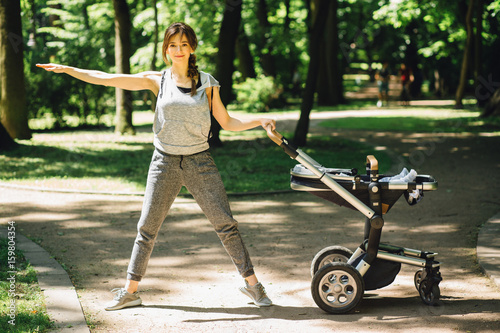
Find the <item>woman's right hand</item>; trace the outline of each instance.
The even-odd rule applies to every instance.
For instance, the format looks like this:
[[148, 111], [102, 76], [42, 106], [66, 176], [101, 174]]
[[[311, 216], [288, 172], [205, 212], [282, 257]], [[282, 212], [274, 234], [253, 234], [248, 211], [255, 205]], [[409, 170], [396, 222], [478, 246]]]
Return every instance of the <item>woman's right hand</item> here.
[[44, 69], [48, 71], [51, 71], [57, 73], [65, 73], [70, 67], [68, 66], [50, 63], [48, 64], [36, 64], [36, 66]]

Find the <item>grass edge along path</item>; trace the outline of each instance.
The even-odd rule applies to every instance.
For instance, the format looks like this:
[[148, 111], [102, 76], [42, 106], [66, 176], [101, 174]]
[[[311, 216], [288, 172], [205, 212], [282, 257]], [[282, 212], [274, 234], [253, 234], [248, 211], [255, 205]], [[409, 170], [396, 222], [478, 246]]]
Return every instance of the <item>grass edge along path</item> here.
[[[35, 270], [24, 256], [22, 251], [16, 248], [15, 232], [9, 232], [6, 239], [0, 235], [0, 260], [2, 264], [0, 268], [0, 332], [47, 332], [55, 326], [47, 313], [44, 296], [38, 284], [37, 275]], [[1, 225], [0, 227], [4, 228], [15, 227], [9, 223], [7, 226]]]

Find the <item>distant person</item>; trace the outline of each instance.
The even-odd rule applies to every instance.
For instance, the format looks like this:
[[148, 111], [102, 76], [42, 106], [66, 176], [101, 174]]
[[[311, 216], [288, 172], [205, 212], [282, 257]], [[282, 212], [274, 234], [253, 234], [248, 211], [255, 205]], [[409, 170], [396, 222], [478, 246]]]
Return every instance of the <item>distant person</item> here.
[[158, 98], [153, 127], [155, 148], [149, 170], [142, 212], [138, 224], [138, 232], [133, 248], [125, 286], [113, 289], [114, 299], [105, 306], [105, 310], [116, 310], [142, 304], [141, 300], [137, 293], [139, 283], [145, 274], [157, 235], [176, 197], [183, 186], [188, 189], [212, 224], [223, 245], [245, 282], [240, 291], [252, 299], [256, 306], [270, 306], [272, 303], [255, 274], [253, 265], [238, 229], [238, 223], [232, 216], [226, 192], [217, 168], [210, 154], [208, 142], [211, 123], [211, 112], [223, 129], [234, 131], [242, 131], [260, 126], [275, 129], [275, 121], [267, 118], [258, 118], [242, 120], [230, 116], [222, 102], [219, 93], [219, 83], [212, 75], [197, 70], [195, 51], [198, 43], [195, 33], [191, 27], [183, 23], [174, 23], [168, 27], [165, 33], [162, 51], [164, 60], [167, 64], [171, 63], [171, 67], [160, 72], [153, 71], [136, 74], [110, 74], [98, 71], [81, 69], [57, 64], [45, 64], [36, 66], [58, 73], [65, 73], [88, 83], [116, 87], [129, 90], [151, 90]]
[[387, 106], [388, 104], [389, 85], [390, 77], [390, 72], [389, 65], [388, 61], [384, 61], [381, 69], [376, 72], [375, 77], [377, 81], [378, 91], [378, 98], [377, 107], [382, 107], [383, 105]]
[[403, 63], [400, 68], [399, 73], [400, 80], [401, 84], [401, 93], [400, 95], [401, 105], [405, 106], [409, 106], [411, 98], [410, 97], [410, 85], [413, 80], [413, 77], [411, 69], [410, 69]]

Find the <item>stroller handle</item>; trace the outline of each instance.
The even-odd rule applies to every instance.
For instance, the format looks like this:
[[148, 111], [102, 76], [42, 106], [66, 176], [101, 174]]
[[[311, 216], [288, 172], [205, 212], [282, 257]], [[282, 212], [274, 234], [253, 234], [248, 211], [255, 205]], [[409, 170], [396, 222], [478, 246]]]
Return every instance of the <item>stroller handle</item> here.
[[283, 143], [283, 136], [270, 126], [267, 126], [266, 129], [268, 137], [279, 146]]
[[296, 148], [289, 144], [287, 140], [283, 136], [270, 126], [266, 127], [267, 134], [272, 141], [282, 148], [285, 152], [287, 154], [293, 159], [297, 159], [296, 158], [299, 154]]

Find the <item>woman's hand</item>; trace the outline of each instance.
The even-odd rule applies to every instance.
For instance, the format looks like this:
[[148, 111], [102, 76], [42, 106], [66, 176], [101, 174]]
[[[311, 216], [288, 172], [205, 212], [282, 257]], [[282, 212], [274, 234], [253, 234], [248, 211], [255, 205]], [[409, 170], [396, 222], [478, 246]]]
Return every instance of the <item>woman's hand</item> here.
[[267, 130], [269, 126], [270, 128], [271, 126], [271, 130], [275, 130], [276, 128], [276, 122], [274, 119], [264, 118], [260, 118], [259, 120], [262, 127]]
[[70, 67], [68, 66], [56, 64], [48, 63], [50, 64], [36, 64], [36, 66], [44, 69], [48, 71], [51, 71], [57, 73], [66, 73], [67, 71]]

